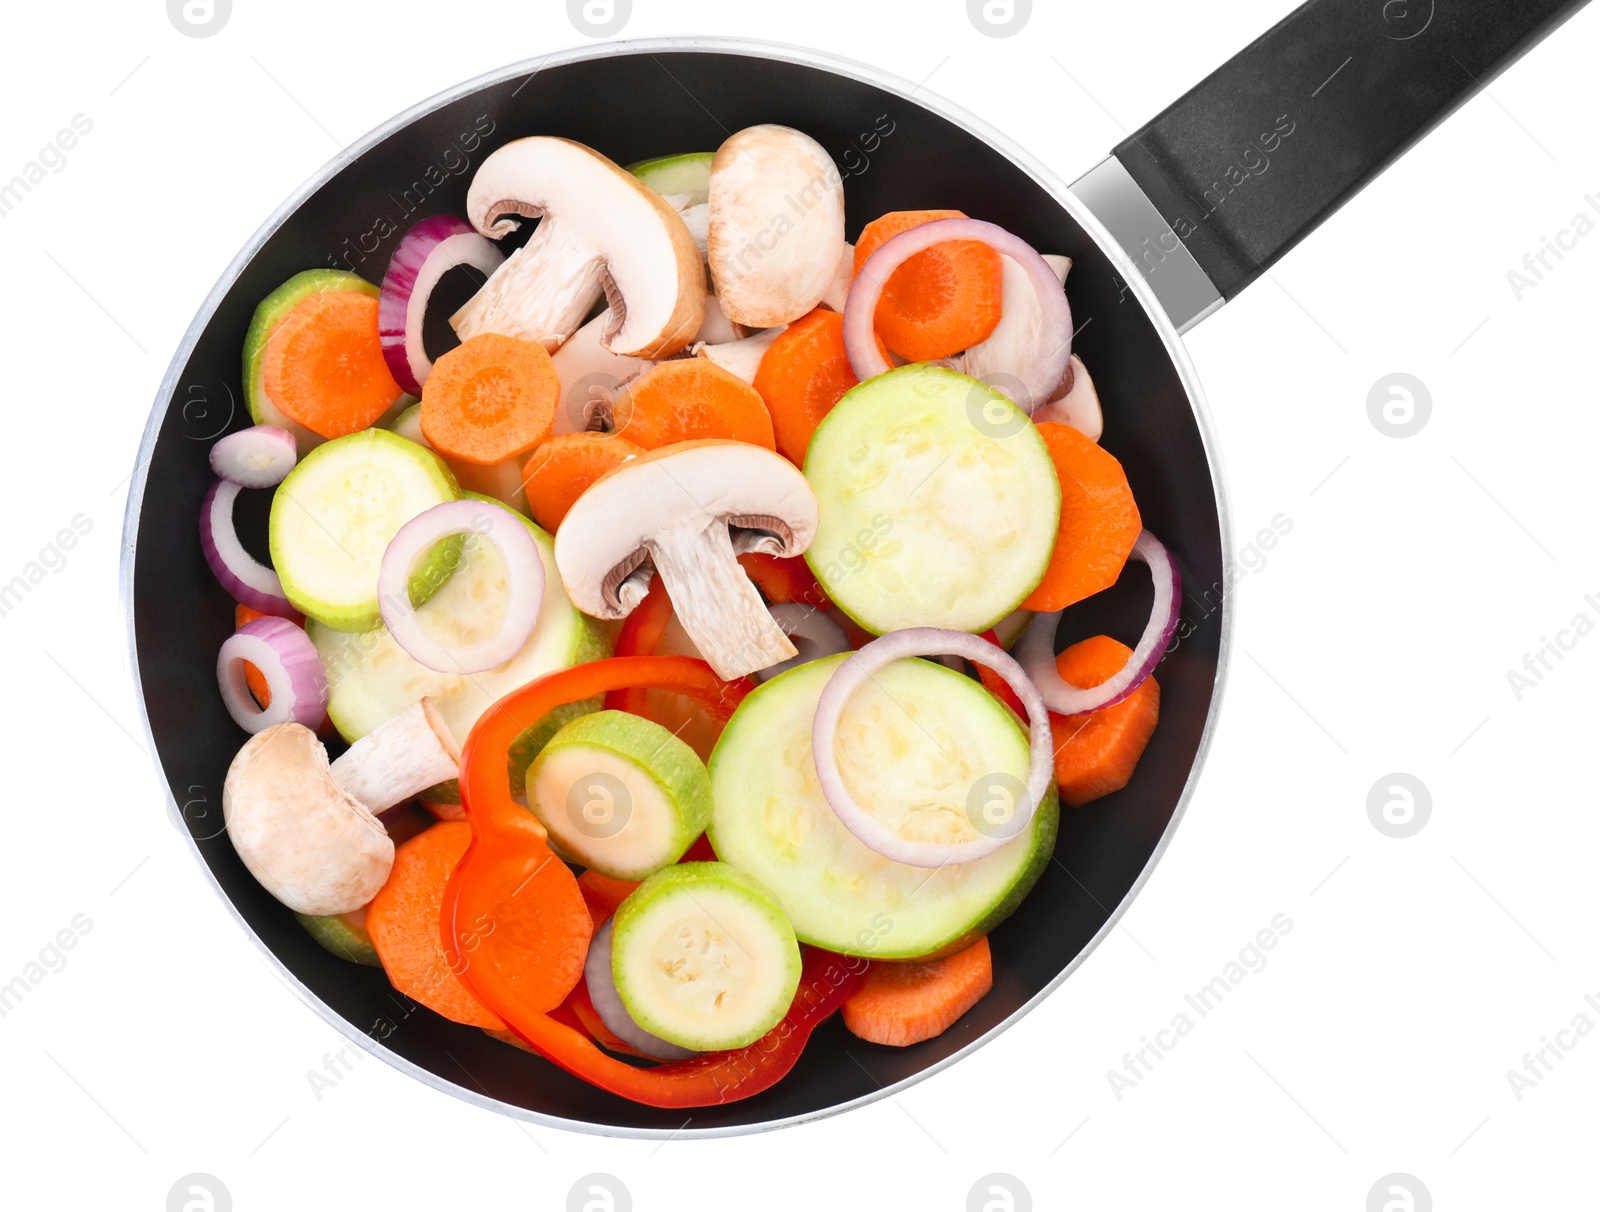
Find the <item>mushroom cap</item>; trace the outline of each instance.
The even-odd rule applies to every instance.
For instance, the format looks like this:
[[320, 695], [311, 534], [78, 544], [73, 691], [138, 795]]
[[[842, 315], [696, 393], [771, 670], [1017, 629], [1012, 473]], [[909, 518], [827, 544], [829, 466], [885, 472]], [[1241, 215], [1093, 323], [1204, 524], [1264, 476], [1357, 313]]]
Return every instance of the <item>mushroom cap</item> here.
[[520, 227], [519, 217], [539, 217], [559, 229], [550, 236], [591, 251], [605, 267], [606, 294], [616, 323], [602, 341], [611, 353], [655, 359], [687, 347], [701, 323], [704, 303], [704, 269], [695, 241], [680, 215], [654, 190], [606, 157], [582, 144], [552, 136], [533, 136], [512, 141], [493, 152], [474, 175], [467, 198], [467, 216], [479, 233], [497, 240]]
[[719, 523], [756, 532], [735, 538], [735, 551], [761, 550], [785, 557], [801, 554], [810, 545], [818, 523], [818, 501], [800, 470], [776, 452], [747, 443], [716, 439], [681, 442], [652, 450], [609, 471], [580, 496], [556, 533], [555, 559], [569, 597], [580, 610], [599, 618], [626, 617], [636, 603], [622, 600], [616, 590], [626, 576], [652, 559], [647, 544], [654, 534], [671, 529], [708, 530]]
[[826, 150], [808, 135], [783, 125], [765, 124], [742, 129], [723, 143], [714, 157], [709, 189], [708, 263], [722, 308], [729, 318], [748, 327], [765, 328], [790, 323], [815, 308], [833, 283], [845, 242], [844, 192], [841, 174]]
[[300, 914], [323, 916], [353, 911], [367, 904], [387, 880], [395, 849], [383, 826], [369, 810], [335, 784], [324, 747], [312, 731], [293, 722], [273, 726], [252, 737], [239, 751], [228, 770], [223, 793], [223, 811], [228, 835], [251, 874], [280, 901]]

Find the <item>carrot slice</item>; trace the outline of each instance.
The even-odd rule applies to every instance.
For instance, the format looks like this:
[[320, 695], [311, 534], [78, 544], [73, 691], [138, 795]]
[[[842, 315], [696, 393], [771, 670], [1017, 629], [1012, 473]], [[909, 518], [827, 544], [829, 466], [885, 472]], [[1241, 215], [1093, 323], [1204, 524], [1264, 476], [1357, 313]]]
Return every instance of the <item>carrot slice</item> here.
[[[988, 338], [1000, 320], [1003, 270], [1001, 254], [985, 243], [970, 240], [942, 242], [911, 257], [890, 275], [874, 315], [875, 330], [890, 350], [913, 362], [949, 357]], [[868, 224], [854, 248], [855, 273], [859, 272], [872, 253], [891, 238], [919, 225], [942, 219], [967, 217], [958, 210], [893, 211]]]
[[523, 467], [523, 478], [530, 511], [535, 521], [547, 530], [555, 531], [577, 498], [606, 472], [631, 458], [644, 453], [644, 448], [613, 434], [589, 432], [554, 435], [535, 450]]
[[618, 435], [650, 451], [680, 441], [703, 439], [732, 439], [776, 450], [772, 419], [760, 394], [746, 382], [704, 358], [682, 358], [659, 363], [628, 386], [615, 402]]
[[438, 359], [424, 385], [420, 416], [421, 429], [429, 444], [443, 456], [485, 466], [521, 457], [550, 437], [560, 386], [551, 358], [540, 344], [488, 332], [473, 337]]
[[846, 1026], [855, 1035], [870, 1042], [900, 1047], [936, 1037], [950, 1027], [993, 987], [993, 971], [988, 939], [982, 937], [960, 952], [932, 960], [905, 962], [874, 961], [843, 1005], [842, 1012]]
[[1121, 465], [1112, 455], [1069, 425], [1048, 422], [1037, 425], [1054, 463], [1061, 489], [1061, 511], [1056, 544], [1042, 581], [1022, 603], [1024, 609], [1041, 612], [1057, 611], [1112, 586], [1119, 577], [1142, 527], [1141, 516]]
[[378, 298], [353, 291], [334, 291], [310, 295], [294, 308], [267, 340], [262, 363], [263, 391], [286, 416], [321, 437], [337, 438], [372, 426], [403, 394], [387, 368], [378, 336]]
[[[1054, 762], [1061, 799], [1070, 807], [1080, 807], [1126, 786], [1159, 720], [1160, 689], [1152, 676], [1121, 702], [1094, 712], [1068, 716], [1051, 713], [1049, 718], [1055, 750]], [[1132, 650], [1109, 636], [1096, 636], [1073, 645], [1057, 657], [1057, 670], [1069, 684], [1086, 689], [1101, 684], [1124, 667]]]
[[[819, 307], [794, 322], [776, 338], [761, 359], [753, 383], [772, 417], [777, 451], [799, 467], [803, 465], [809, 440], [817, 426], [845, 393], [859, 383], [852, 369], [842, 333], [843, 316], [834, 311]], [[878, 342], [886, 362], [889, 355]]]
[[506, 1025], [463, 984], [457, 975], [472, 957], [447, 956], [442, 939], [441, 913], [447, 881], [472, 841], [472, 828], [465, 820], [438, 823], [397, 848], [389, 878], [367, 908], [366, 926], [388, 977], [396, 990], [455, 1022], [502, 1031]]

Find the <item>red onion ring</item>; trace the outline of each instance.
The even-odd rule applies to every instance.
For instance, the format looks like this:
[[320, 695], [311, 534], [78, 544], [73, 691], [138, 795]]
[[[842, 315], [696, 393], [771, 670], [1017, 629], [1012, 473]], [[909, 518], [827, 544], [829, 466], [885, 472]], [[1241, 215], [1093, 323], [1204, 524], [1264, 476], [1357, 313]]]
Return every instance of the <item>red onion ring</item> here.
[[[522, 518], [505, 507], [471, 499], [462, 499], [428, 508], [400, 528], [387, 547], [380, 564], [377, 588], [382, 618], [392, 637], [415, 661], [438, 672], [470, 674], [487, 671], [505, 663], [521, 649], [537, 624], [545, 588], [545, 568], [536, 542]], [[457, 534], [471, 534], [495, 547], [504, 565], [507, 584], [506, 602], [499, 626], [490, 637], [469, 645], [445, 645], [424, 632], [411, 601], [410, 582], [415, 564], [440, 541]]]
[[241, 488], [240, 484], [218, 479], [208, 491], [203, 503], [200, 520], [200, 534], [202, 550], [207, 563], [223, 588], [238, 602], [258, 612], [291, 619], [301, 617], [288, 600], [276, 573], [256, 560], [243, 546], [238, 537], [233, 518], [234, 505]]
[[1023, 269], [1034, 287], [1041, 313], [1041, 339], [1031, 364], [1018, 370], [1016, 384], [1006, 384], [1021, 398], [1013, 401], [1029, 415], [1053, 394], [1065, 376], [1071, 352], [1072, 316], [1061, 282], [1047, 261], [1023, 240], [995, 224], [968, 218], [949, 218], [921, 224], [887, 240], [864, 263], [847, 296], [843, 318], [843, 335], [852, 370], [861, 382], [892, 369], [878, 350], [874, 329], [875, 311], [888, 279], [902, 263], [935, 244], [955, 240], [976, 240], [988, 245]]
[[1056, 665], [1055, 636], [1062, 610], [1036, 615], [1015, 647], [1017, 657], [1050, 710], [1061, 715], [1081, 714], [1109, 707], [1128, 697], [1155, 671], [1177, 628], [1181, 604], [1181, 578], [1166, 549], [1148, 530], [1144, 530], [1135, 542], [1129, 557], [1149, 566], [1155, 591], [1150, 620], [1123, 669], [1108, 680], [1093, 688], [1079, 688], [1064, 681]]
[[[823, 796], [845, 827], [869, 849], [897, 863], [932, 868], [976, 860], [996, 851], [1026, 829], [1054, 778], [1053, 747], [1046, 704], [1020, 664], [1002, 649], [970, 633], [923, 626], [891, 632], [866, 644], [839, 665], [819, 696], [812, 729], [813, 759]], [[959, 656], [994, 670], [1014, 690], [1028, 711], [1030, 762], [1025, 802], [1016, 805], [1005, 832], [987, 833], [974, 840], [951, 845], [909, 841], [888, 829], [857, 803], [845, 785], [834, 752], [839, 720], [851, 695], [885, 666], [903, 658], [946, 654]]]
[[664, 1061], [683, 1060], [699, 1054], [654, 1035], [638, 1025], [629, 1013], [616, 990], [612, 969], [612, 943], [613, 921], [608, 919], [592, 939], [585, 964], [584, 977], [591, 1002], [602, 1023], [617, 1037], [639, 1052], [649, 1057]]
[[[231, 717], [243, 729], [253, 735], [279, 723], [294, 722], [315, 730], [326, 714], [328, 689], [320, 656], [305, 630], [284, 619], [270, 616], [253, 620], [228, 638], [218, 651], [217, 674], [223, 701]], [[265, 677], [271, 698], [266, 709], [258, 706], [249, 690], [243, 667], [247, 661]]]
[[379, 301], [379, 331], [381, 347], [392, 376], [408, 393], [419, 396], [432, 366], [423, 346], [423, 324], [430, 296], [444, 274], [461, 264], [478, 270], [487, 277], [495, 271], [505, 258], [493, 242], [476, 232], [466, 220], [453, 215], [437, 215], [422, 220], [406, 233], [392, 255], [381, 287]]
[[229, 434], [214, 443], [209, 454], [210, 469], [221, 479], [246, 488], [269, 488], [281, 483], [295, 465], [297, 458], [296, 439], [290, 432], [277, 426], [257, 425]]

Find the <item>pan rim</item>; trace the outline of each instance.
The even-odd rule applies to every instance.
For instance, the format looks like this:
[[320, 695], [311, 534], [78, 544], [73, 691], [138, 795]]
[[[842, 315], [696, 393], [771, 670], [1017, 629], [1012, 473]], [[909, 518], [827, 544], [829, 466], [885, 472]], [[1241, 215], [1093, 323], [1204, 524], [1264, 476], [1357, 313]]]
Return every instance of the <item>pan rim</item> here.
[[595, 1136], [651, 1140], [706, 1139], [750, 1135], [804, 1124], [860, 1108], [905, 1090], [964, 1059], [1022, 1019], [1065, 983], [1122, 919], [1168, 849], [1195, 792], [1214, 739], [1230, 668], [1234, 617], [1232, 592], [1223, 585], [1217, 669], [1207, 714], [1192, 763], [1170, 819], [1140, 873], [1098, 931], [1046, 985], [994, 1027], [950, 1055], [905, 1078], [856, 1098], [789, 1116], [745, 1124], [675, 1130], [597, 1123], [538, 1112], [461, 1086], [395, 1052], [362, 1031], [301, 982], [254, 931], [217, 880], [188, 829], [172, 792], [152, 731], [141, 675], [134, 612], [133, 578], [138, 531], [150, 463], [181, 374], [226, 294], [267, 241], [314, 193], [351, 162], [425, 114], [490, 87], [551, 67], [617, 56], [691, 52], [731, 54], [812, 67], [877, 87], [938, 115], [986, 142], [1033, 178], [1068, 213], [1122, 271], [1124, 281], [1153, 324], [1185, 390], [1198, 429], [1217, 506], [1221, 551], [1225, 562], [1233, 548], [1233, 528], [1225, 474], [1209, 408], [1187, 349], [1133, 260], [1058, 175], [990, 124], [942, 97], [893, 74], [849, 58], [794, 44], [726, 36], [655, 36], [571, 47], [497, 68], [433, 95], [373, 128], [316, 171], [267, 218], [225, 268], [186, 329], [159, 386], [139, 446], [129, 488], [119, 566], [119, 591], [126, 621], [132, 680], [149, 755], [167, 800], [168, 813], [212, 889], [269, 966], [318, 1016], [356, 1045], [423, 1084], [475, 1106], [537, 1125]]

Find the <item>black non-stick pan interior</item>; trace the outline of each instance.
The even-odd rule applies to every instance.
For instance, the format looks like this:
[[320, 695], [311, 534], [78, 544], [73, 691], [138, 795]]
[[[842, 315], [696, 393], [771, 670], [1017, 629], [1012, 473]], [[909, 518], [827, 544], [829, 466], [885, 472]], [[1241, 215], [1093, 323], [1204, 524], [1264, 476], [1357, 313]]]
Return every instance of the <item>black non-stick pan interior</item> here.
[[[1127, 789], [1081, 810], [1065, 810], [1054, 862], [1021, 908], [992, 935], [996, 986], [955, 1028], [935, 1040], [901, 1050], [871, 1045], [850, 1036], [836, 1017], [817, 1032], [793, 1073], [759, 1097], [695, 1111], [686, 1133], [760, 1125], [817, 1114], [916, 1076], [995, 1029], [1059, 977], [1107, 922], [1157, 852], [1191, 774], [1212, 703], [1222, 637], [1223, 560], [1217, 491], [1190, 398], [1159, 331], [1107, 258], [1050, 191], [985, 140], [896, 91], [770, 52], [642, 47], [500, 78], [403, 124], [315, 187], [243, 265], [177, 371], [137, 493], [131, 600], [137, 665], [154, 745], [173, 796], [212, 876], [268, 951], [365, 1046], [390, 1050], [459, 1093], [605, 1130], [680, 1129], [685, 1114], [641, 1107], [594, 1089], [535, 1057], [435, 1015], [394, 992], [379, 971], [344, 963], [323, 950], [243, 868], [221, 827], [221, 790], [228, 763], [245, 738], [222, 709], [216, 688], [215, 653], [233, 626], [232, 603], [207, 570], [196, 534], [211, 438], [249, 424], [239, 383], [242, 337], [257, 301], [298, 270], [347, 265], [376, 283], [405, 228], [428, 213], [462, 212], [472, 171], [503, 142], [529, 134], [559, 134], [591, 145], [622, 164], [654, 155], [714, 149], [733, 131], [760, 122], [789, 124], [816, 137], [846, 172], [849, 237], [885, 210], [954, 207], [1015, 231], [1040, 250], [1074, 258], [1067, 288], [1079, 331], [1075, 347], [1093, 373], [1106, 411], [1105, 445], [1127, 469], [1146, 524], [1173, 550], [1186, 586], [1182, 638], [1160, 667], [1162, 718], [1146, 755]], [[1116, 589], [1069, 612], [1061, 642], [1104, 631], [1133, 644], [1150, 609], [1149, 575], [1134, 564]], [[259, 500], [240, 509], [245, 542], [265, 557], [264, 511]]]

